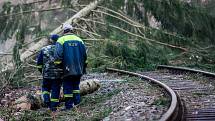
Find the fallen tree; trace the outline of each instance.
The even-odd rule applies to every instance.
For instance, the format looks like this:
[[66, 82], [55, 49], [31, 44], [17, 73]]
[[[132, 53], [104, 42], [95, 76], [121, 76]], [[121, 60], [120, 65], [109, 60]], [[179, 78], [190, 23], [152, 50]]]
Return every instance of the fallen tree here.
[[[79, 18], [86, 16], [91, 12], [91, 10], [95, 9], [98, 5], [99, 3], [103, 1], [104, 0], [97, 0], [93, 2], [88, 5], [81, 10], [69, 19], [62, 24], [68, 23], [69, 24], [73, 23], [77, 23], [81, 20]], [[34, 54], [41, 48], [46, 45], [47, 45], [48, 41], [47, 39], [42, 39], [40, 40], [33, 46], [29, 48], [24, 52], [22, 53], [20, 57], [21, 61], [23, 61], [29, 57]], [[60, 33], [62, 29], [61, 30], [61, 26], [59, 26], [59, 27], [55, 29], [55, 30], [50, 33], [51, 34], [58, 34]]]

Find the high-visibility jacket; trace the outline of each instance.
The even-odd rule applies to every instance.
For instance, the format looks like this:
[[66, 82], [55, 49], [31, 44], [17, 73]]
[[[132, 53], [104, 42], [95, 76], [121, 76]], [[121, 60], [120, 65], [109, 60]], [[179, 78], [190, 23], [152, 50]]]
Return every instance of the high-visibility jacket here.
[[38, 69], [42, 72], [43, 76], [43, 78], [50, 79], [58, 79], [62, 77], [63, 70], [62, 69], [61, 65], [57, 65], [53, 63], [54, 58], [55, 46], [56, 45], [50, 45], [43, 47], [40, 52], [37, 58], [37, 65]]
[[64, 78], [65, 77], [70, 76], [80, 76], [84, 74], [86, 62], [87, 57], [86, 50], [84, 43], [80, 38], [73, 34], [66, 34], [62, 36], [61, 36], [56, 43], [55, 59], [55, 63], [57, 64], [62, 63], [63, 67]]

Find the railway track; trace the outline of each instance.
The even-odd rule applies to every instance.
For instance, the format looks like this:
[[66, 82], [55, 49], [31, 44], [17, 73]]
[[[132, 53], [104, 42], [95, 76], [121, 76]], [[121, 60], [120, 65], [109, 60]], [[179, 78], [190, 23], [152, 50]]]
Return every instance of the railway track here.
[[171, 102], [168, 110], [161, 118], [160, 121], [180, 121], [184, 120], [183, 113], [184, 115], [184, 110], [182, 104], [182, 103], [179, 96], [168, 86], [165, 84], [159, 81], [148, 76], [143, 75], [138, 73], [135, 73], [127, 71], [110, 68], [107, 68], [108, 72], [109, 71], [125, 74], [133, 76], [140, 77], [142, 79], [150, 81], [152, 83], [157, 85], [158, 86], [159, 86], [164, 89], [171, 98]]
[[[153, 78], [157, 79], [166, 84], [172, 89], [179, 94], [181, 99], [183, 100], [186, 107], [185, 119], [188, 121], [215, 121], [215, 98], [214, 85], [213, 83], [215, 75], [214, 73], [198, 70], [181, 67], [177, 67], [161, 65], [157, 67], [160, 69], [167, 69], [170, 71], [162, 71], [145, 74]], [[191, 78], [187, 78], [185, 73], [188, 73], [186, 72], [198, 74], [197, 77], [202, 79], [200, 80], [206, 80], [203, 82], [199, 81], [195, 81], [197, 80]], [[202, 78], [203, 76], [203, 75], [208, 77], [209, 78]]]
[[[157, 69], [166, 69], [164, 70], [160, 70], [149, 72], [145, 72], [135, 73], [116, 69], [108, 68], [109, 71], [112, 71], [120, 73], [128, 74], [133, 76], [137, 76], [150, 81], [151, 82], [165, 89], [167, 93], [171, 96], [171, 104], [169, 107], [168, 111], [161, 117], [160, 121], [215, 121], [215, 93], [213, 84], [213, 80], [215, 76], [215, 74], [213, 73], [198, 70], [186, 68], [160, 65]], [[190, 78], [192, 77], [186, 74], [187, 73], [198, 73], [199, 78], [200, 78], [207, 81], [203, 81], [205, 82], [198, 81], [194, 78]], [[208, 77], [203, 78], [203, 75]]]

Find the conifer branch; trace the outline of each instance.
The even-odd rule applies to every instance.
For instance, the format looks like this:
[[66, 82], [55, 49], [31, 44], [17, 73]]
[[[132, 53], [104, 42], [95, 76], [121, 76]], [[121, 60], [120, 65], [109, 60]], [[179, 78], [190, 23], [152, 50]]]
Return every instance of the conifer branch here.
[[0, 53], [0, 56], [9, 55], [14, 55], [11, 53]]
[[[105, 7], [100, 6], [98, 7], [113, 13], [119, 15], [120, 17], [118, 17], [114, 15], [110, 14], [106, 12], [93, 10], [93, 12], [99, 12], [110, 16], [125, 22], [135, 27], [146, 29], [151, 30], [155, 30], [167, 35], [168, 35], [181, 39], [186, 39], [188, 38], [175, 34], [162, 30], [156, 28], [148, 27], [133, 20], [132, 20], [125, 15], [124, 15], [120, 13]], [[121, 16], [123, 18], [120, 18]]]
[[58, 7], [56, 8], [52, 8], [40, 10], [36, 10], [26, 11], [15, 13], [11, 14], [1, 15], [0, 18], [3, 17], [15, 16], [20, 15], [27, 14], [35, 12], [43, 12], [56, 10], [60, 9], [70, 8], [70, 9], [71, 10], [74, 12], [78, 12], [76, 10], [72, 9], [70, 7]]
[[26, 5], [38, 3], [45, 2], [49, 1], [47, 0], [39, 0], [35, 1], [27, 3], [22, 3], [22, 5]]
[[[124, 32], [133, 36], [135, 36], [144, 40], [145, 40], [158, 44], [163, 45], [168, 47], [173, 48], [179, 49], [183, 51], [188, 51], [188, 49], [181, 47], [180, 47], [166, 43], [161, 42], [159, 41], [144, 37], [134, 33], [128, 31], [124, 29], [114, 25], [109, 24], [108, 26], [112, 27], [119, 30]], [[88, 19], [80, 18], [81, 20], [93, 22], [103, 25], [107, 25], [105, 23], [101, 22]]]

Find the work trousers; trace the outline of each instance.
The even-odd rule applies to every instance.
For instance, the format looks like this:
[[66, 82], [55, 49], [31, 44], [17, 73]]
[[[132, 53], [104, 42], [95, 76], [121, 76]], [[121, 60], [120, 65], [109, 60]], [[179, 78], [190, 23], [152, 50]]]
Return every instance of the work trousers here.
[[[44, 104], [52, 110], [50, 111], [56, 111], [57, 109], [58, 104], [59, 106], [59, 99], [60, 93], [61, 83], [62, 85], [61, 79], [45, 79], [44, 77], [42, 84], [42, 91]], [[51, 92], [51, 96], [50, 95]], [[51, 97], [51, 99], [49, 98]]]
[[81, 76], [67, 76], [69, 77], [65, 77], [63, 80], [63, 89], [65, 101], [65, 108], [67, 109], [71, 109], [73, 106], [73, 104], [76, 105], [80, 103], [80, 90], [79, 86], [80, 84], [80, 80]]

